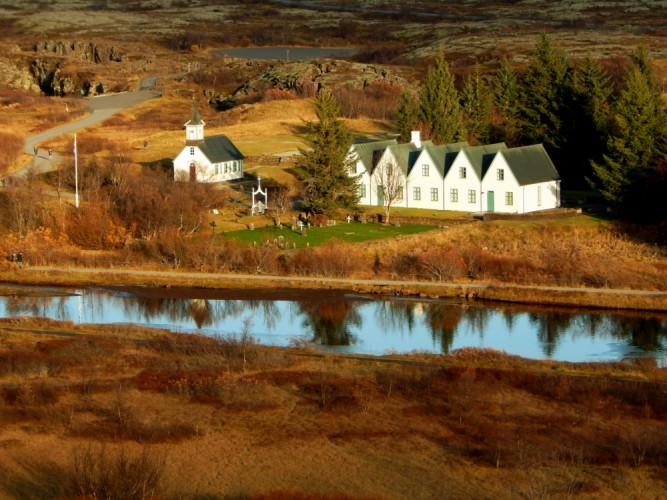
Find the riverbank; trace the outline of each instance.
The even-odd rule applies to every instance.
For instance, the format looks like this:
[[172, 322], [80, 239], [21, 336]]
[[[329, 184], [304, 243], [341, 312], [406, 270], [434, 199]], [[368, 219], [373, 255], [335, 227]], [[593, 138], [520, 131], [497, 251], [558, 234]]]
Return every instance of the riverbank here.
[[430, 282], [377, 279], [355, 279], [237, 274], [220, 274], [195, 272], [130, 269], [29, 267], [0, 272], [0, 282], [30, 285], [57, 286], [126, 286], [181, 287], [217, 290], [229, 288], [252, 290], [259, 299], [266, 290], [285, 289], [342, 290], [367, 294], [405, 296], [428, 298], [460, 298], [468, 300], [479, 300], [568, 307], [579, 307], [649, 311], [667, 311], [667, 293], [658, 291], [544, 286], [529, 286], [476, 281], [462, 282]]

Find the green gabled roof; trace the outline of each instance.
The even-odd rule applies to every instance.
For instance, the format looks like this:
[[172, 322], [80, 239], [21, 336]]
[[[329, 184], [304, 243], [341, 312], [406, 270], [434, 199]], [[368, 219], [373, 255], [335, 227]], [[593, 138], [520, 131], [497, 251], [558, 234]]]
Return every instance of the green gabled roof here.
[[450, 144], [432, 145], [425, 148], [425, 149], [433, 161], [438, 171], [443, 178], [444, 178], [446, 158], [448, 153], [458, 153], [463, 148], [469, 146], [468, 142], [459, 142]]
[[198, 147], [211, 163], [219, 163], [234, 160], [241, 160], [245, 157], [236, 147], [228, 137], [223, 134], [206, 138], [198, 144]]
[[494, 143], [496, 144], [482, 145], [464, 148], [461, 150], [468, 158], [473, 169], [481, 181], [485, 172], [497, 152], [507, 150], [505, 143]]
[[556, 180], [560, 179], [559, 175], [551, 159], [541, 143], [533, 145], [508, 149], [501, 152], [520, 185], [526, 185]]
[[433, 146], [432, 141], [422, 141], [419, 149], [412, 143], [408, 143], [400, 144], [388, 147], [387, 150], [392, 153], [399, 167], [406, 177], [417, 159], [422, 150]]
[[354, 143], [352, 145], [353, 150], [355, 151], [366, 170], [369, 174], [373, 171], [374, 165], [373, 160], [375, 151], [383, 151], [388, 147], [398, 144], [396, 139], [392, 139], [390, 140], [375, 141]]

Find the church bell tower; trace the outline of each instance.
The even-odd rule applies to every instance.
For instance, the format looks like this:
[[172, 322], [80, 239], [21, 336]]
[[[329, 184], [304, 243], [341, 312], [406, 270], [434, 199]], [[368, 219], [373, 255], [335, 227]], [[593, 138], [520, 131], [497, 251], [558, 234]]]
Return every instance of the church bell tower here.
[[190, 119], [185, 123], [186, 135], [186, 143], [190, 144], [202, 141], [204, 140], [204, 130], [205, 122], [201, 118], [199, 111], [194, 100], [193, 99], [192, 111]]

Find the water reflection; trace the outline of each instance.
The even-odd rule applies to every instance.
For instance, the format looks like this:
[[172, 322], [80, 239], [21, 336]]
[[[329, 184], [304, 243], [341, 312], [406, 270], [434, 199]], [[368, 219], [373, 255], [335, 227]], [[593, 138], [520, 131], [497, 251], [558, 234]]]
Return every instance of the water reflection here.
[[352, 302], [299, 302], [300, 312], [303, 316], [302, 326], [312, 333], [312, 342], [322, 345], [331, 346], [350, 346], [356, 343], [355, 335], [351, 331], [352, 327], [361, 328], [363, 324], [358, 305]]
[[653, 355], [664, 365], [667, 330], [667, 315], [582, 312], [530, 307], [486, 307], [482, 305], [442, 301], [393, 299], [376, 300], [341, 295], [334, 297], [316, 297], [310, 292], [298, 300], [263, 300], [210, 297], [183, 289], [166, 297], [167, 291], [126, 289], [117, 290], [83, 289], [72, 294], [34, 295], [26, 293], [0, 298], [0, 306], [5, 316], [39, 316], [82, 323], [133, 323], [207, 334], [239, 334], [251, 323], [251, 334], [264, 344], [287, 345], [296, 337], [305, 337], [316, 344], [330, 349], [372, 354], [419, 351], [446, 353], [462, 347], [488, 347], [527, 357], [579, 361], [603, 359], [620, 359], [629, 355]]

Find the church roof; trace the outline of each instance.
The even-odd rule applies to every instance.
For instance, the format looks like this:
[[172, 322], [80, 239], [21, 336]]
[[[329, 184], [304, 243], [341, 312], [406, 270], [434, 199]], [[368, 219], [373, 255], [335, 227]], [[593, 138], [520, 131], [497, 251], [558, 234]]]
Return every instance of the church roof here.
[[236, 160], [242, 160], [244, 156], [227, 136], [223, 134], [205, 138], [196, 145], [211, 163], [218, 163]]
[[204, 123], [194, 100], [193, 99], [192, 109], [190, 118], [186, 124], [184, 125], [203, 125]]

